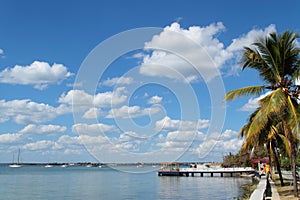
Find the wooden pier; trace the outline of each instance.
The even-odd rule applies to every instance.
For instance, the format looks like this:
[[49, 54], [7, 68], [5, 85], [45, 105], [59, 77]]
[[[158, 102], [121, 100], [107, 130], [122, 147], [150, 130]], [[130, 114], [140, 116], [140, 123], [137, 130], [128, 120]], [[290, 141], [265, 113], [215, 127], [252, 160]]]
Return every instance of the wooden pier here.
[[239, 176], [243, 175], [248, 176], [254, 176], [256, 172], [257, 173], [254, 169], [250, 168], [232, 168], [212, 167], [200, 167], [180, 168], [180, 163], [163, 163], [162, 166], [161, 170], [158, 171], [158, 176], [184, 176], [188, 177], [190, 176], [194, 177], [195, 176], [202, 176], [200, 177], [206, 176], [215, 177], [213, 176], [219, 175], [219, 177], [228, 176], [232, 177], [235, 176], [239, 175]]

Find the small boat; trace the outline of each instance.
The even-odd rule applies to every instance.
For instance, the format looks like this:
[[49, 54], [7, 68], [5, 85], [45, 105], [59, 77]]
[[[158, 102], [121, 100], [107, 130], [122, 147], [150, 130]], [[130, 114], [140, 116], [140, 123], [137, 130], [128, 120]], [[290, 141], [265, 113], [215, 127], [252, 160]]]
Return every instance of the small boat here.
[[18, 168], [23, 166], [19, 164], [18, 164], [10, 164], [9, 167], [12, 168]]
[[62, 168], [65, 168], [69, 166], [66, 164], [61, 165]]
[[20, 157], [20, 148], [18, 151], [18, 159], [17, 163], [14, 163], [14, 153], [13, 156], [13, 160], [12, 164], [9, 165], [10, 168], [19, 168], [23, 166], [19, 164], [20, 162], [19, 163]]
[[44, 166], [46, 168], [50, 168], [54, 166], [52, 165], [48, 164]]

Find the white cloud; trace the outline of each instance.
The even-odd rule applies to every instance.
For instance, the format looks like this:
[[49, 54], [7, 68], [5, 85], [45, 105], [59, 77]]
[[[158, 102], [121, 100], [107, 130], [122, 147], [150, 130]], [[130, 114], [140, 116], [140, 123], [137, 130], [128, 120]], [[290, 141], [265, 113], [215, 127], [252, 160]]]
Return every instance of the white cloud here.
[[158, 96], [154, 96], [150, 98], [147, 103], [150, 104], [160, 104], [162, 102], [163, 98], [163, 97]]
[[174, 153], [182, 153], [189, 148], [194, 149], [190, 146], [194, 143], [201, 143], [206, 140], [207, 136], [203, 133], [198, 130], [203, 129], [209, 127], [209, 120], [201, 120], [201, 119], [196, 122], [176, 120], [173, 120], [166, 116], [163, 120], [157, 121], [156, 125], [156, 129], [167, 132], [166, 137], [161, 134], [158, 137], [158, 142], [155, 146], [162, 148], [167, 148], [166, 151], [170, 151]]
[[12, 134], [6, 133], [8, 134], [0, 134], [0, 143], [6, 143], [10, 144], [11, 143], [15, 143], [21, 140], [21, 134]]
[[270, 94], [272, 92], [268, 92], [258, 97], [254, 98], [250, 98], [246, 104], [239, 109], [242, 111], [254, 111], [257, 107], [258, 109], [259, 103], [258, 105], [259, 100], [260, 100]]
[[272, 24], [270, 25], [264, 29], [261, 29], [255, 28], [247, 33], [238, 38], [233, 39], [232, 42], [226, 49], [227, 52], [231, 52], [233, 56], [233, 58], [236, 58], [232, 62], [227, 64], [231, 68], [228, 72], [228, 75], [235, 74], [237, 74], [241, 67], [240, 63], [241, 55], [240, 51], [243, 50], [243, 47], [248, 46], [248, 47], [252, 45], [253, 42], [258, 41], [256, 40], [271, 33], [276, 31], [275, 25]]
[[115, 146], [116, 148], [124, 151], [124, 150], [137, 151], [139, 150], [136, 144], [135, 144], [131, 142], [122, 142], [124, 143], [116, 144]]
[[72, 75], [63, 64], [56, 64], [56, 63], [51, 66], [47, 62], [34, 61], [31, 65], [27, 66], [21, 66], [17, 65], [12, 68], [7, 68], [0, 72], [0, 82], [3, 83], [15, 84], [28, 85], [33, 85], [37, 89], [43, 90], [50, 84], [59, 83]]
[[222, 134], [216, 133], [213, 134], [205, 138], [205, 139], [196, 149], [196, 153], [197, 151], [199, 155], [202, 155], [200, 157], [206, 156], [208, 154], [219, 154], [217, 155], [213, 155], [220, 158], [224, 153], [228, 153], [231, 152], [235, 153], [240, 149], [243, 142], [243, 139], [239, 138], [237, 132], [232, 130], [225, 130]]
[[121, 88], [118, 88], [114, 91], [110, 91], [93, 95], [89, 94], [82, 90], [71, 90], [66, 94], [62, 94], [57, 102], [72, 105], [75, 110], [88, 110], [94, 107], [95, 106], [99, 108], [110, 108], [111, 106], [115, 106], [120, 104], [126, 101], [127, 100], [127, 96], [125, 95], [126, 91], [124, 87], [119, 87]]
[[101, 113], [101, 110], [96, 108], [91, 108], [87, 111], [86, 111], [82, 117], [82, 118], [87, 119], [98, 119], [96, 118], [100, 117]]
[[80, 155], [84, 153], [83, 149], [65, 149], [63, 153], [65, 155]]
[[48, 124], [50, 125], [41, 125], [29, 124], [20, 131], [19, 130], [19, 134], [40, 134], [44, 135], [59, 134], [63, 133], [68, 129], [64, 126], [54, 125]]
[[133, 83], [133, 78], [129, 77], [116, 77], [114, 78], [105, 80], [101, 85], [109, 86], [120, 85], [128, 85]]
[[126, 132], [120, 135], [120, 140], [123, 141], [130, 141], [134, 139], [139, 138], [139, 136], [136, 132], [130, 131], [131, 132]]
[[204, 129], [209, 127], [210, 123], [210, 121], [205, 119], [199, 119], [197, 125], [198, 130]]
[[233, 130], [227, 130], [229, 129], [225, 130], [222, 134], [221, 138], [224, 139], [233, 139], [237, 138], [238, 134], [237, 132]]
[[175, 131], [179, 129], [182, 131], [183, 130], [187, 131], [204, 129], [209, 127], [209, 120], [199, 119], [197, 123], [190, 121], [173, 120], [169, 117], [167, 116], [162, 119], [156, 122], [156, 130]]
[[198, 131], [190, 130], [192, 131], [187, 130], [183, 131], [179, 130], [181, 131], [172, 131], [167, 133], [166, 137], [165, 137], [161, 134], [156, 145], [158, 147], [168, 149], [164, 151], [167, 151], [175, 153], [181, 153], [186, 152], [189, 147], [192, 151], [193, 150], [191, 146], [194, 142], [195, 142], [199, 143], [204, 141], [206, 137], [204, 133]]
[[0, 100], [0, 111], [1, 109], [0, 117], [0, 121], [4, 122], [10, 119], [13, 119], [16, 123], [21, 124], [29, 124], [34, 123], [32, 124], [40, 123], [52, 120], [58, 116], [63, 114], [70, 113], [71, 110], [65, 106], [61, 105], [57, 107], [53, 107], [47, 104], [34, 102], [28, 99], [23, 99], [25, 100], [14, 100], [10, 101]]
[[190, 141], [186, 142], [182, 141], [168, 141], [167, 139], [167, 141], [159, 143], [157, 143], [157, 146], [163, 148], [167, 148], [166, 152], [167, 150], [169, 153], [174, 152], [182, 152], [190, 145]]
[[98, 136], [109, 133], [117, 133], [120, 131], [116, 127], [112, 125], [108, 125], [99, 123], [100, 124], [74, 124], [72, 127], [72, 131], [77, 133], [81, 135]]
[[141, 53], [137, 53], [132, 56], [132, 58], [142, 58], [146, 55], [145, 54], [140, 52]]
[[46, 140], [41, 140], [36, 142], [25, 144], [23, 147], [23, 149], [31, 150], [33, 151], [40, 150], [51, 149], [55, 144], [55, 142], [54, 141]]
[[82, 90], [71, 90], [66, 94], [62, 94], [57, 102], [73, 106], [73, 108], [79, 108], [88, 109], [85, 107], [89, 107], [88, 108], [93, 105], [93, 96], [88, 94]]
[[127, 96], [125, 95], [126, 91], [127, 90], [123, 87], [119, 87], [114, 91], [102, 93], [98, 93], [94, 98], [94, 104], [98, 107], [109, 107], [119, 105], [127, 100]]
[[2, 50], [0, 47], [0, 55], [3, 54], [4, 54], [3, 48]]
[[139, 106], [129, 106], [125, 105], [119, 108], [114, 108], [109, 111], [107, 116], [105, 117], [108, 118], [121, 118], [126, 119], [135, 118], [143, 116], [150, 115], [157, 113], [161, 110], [160, 109], [159, 107], [146, 108], [143, 108]]
[[270, 25], [264, 29], [257, 29], [257, 28], [250, 31], [246, 34], [236, 39], [233, 39], [232, 42], [227, 48], [228, 51], [235, 51], [242, 50], [244, 46], [249, 46], [255, 41], [260, 38], [265, 36], [271, 33], [276, 32], [276, 29], [274, 24], [272, 24]]
[[56, 141], [59, 143], [65, 145], [69, 145], [80, 144], [79, 139], [78, 141], [78, 137], [72, 137], [68, 135], [63, 135]]
[[[151, 49], [152, 52], [138, 55], [143, 58], [140, 69], [140, 73], [144, 75], [153, 76], [165, 77], [173, 79], [182, 80], [186, 82], [192, 82], [198, 80], [201, 74], [201, 77], [208, 81], [219, 75], [219, 70], [226, 67], [229, 68], [237, 67], [237, 65], [230, 63], [230, 67], [224, 64], [230, 61], [236, 63], [240, 60], [239, 53], [243, 48], [242, 47], [251, 45], [257, 38], [276, 31], [275, 25], [270, 25], [264, 29], [255, 29], [251, 30], [246, 34], [238, 38], [232, 40], [232, 43], [226, 48], [222, 42], [217, 39], [217, 36], [225, 30], [225, 26], [221, 22], [217, 23], [213, 23], [204, 27], [196, 26], [192, 26], [186, 29], [182, 28], [179, 23], [175, 22], [165, 28], [159, 35], [155, 35], [150, 42], [145, 43], [145, 50]], [[194, 68], [190, 65], [194, 63]]]
[[195, 139], [199, 140], [203, 140], [205, 136], [204, 135], [203, 133], [196, 131], [172, 131], [174, 132], [169, 132], [166, 138], [167, 140], [172, 141], [190, 141], [190, 142]]
[[[215, 36], [226, 29], [222, 23], [215, 23], [205, 27], [195, 26], [190, 27], [187, 29], [181, 28], [179, 24], [175, 22], [169, 26], [165, 27], [163, 31], [158, 35], [154, 36], [150, 42], [146, 43], [145, 49], [165, 49], [172, 52], [167, 52], [158, 50], [154, 50], [151, 55], [144, 56], [143, 62], [139, 71], [143, 74], [151, 76], [162, 76], [177, 79], [182, 79], [182, 75], [190, 81], [195, 79], [195, 74], [197, 74], [195, 70], [185, 59], [194, 64], [196, 69], [201, 72], [202, 77], [204, 75], [207, 80], [209, 80], [216, 76], [216, 69], [219, 69], [226, 60], [230, 58], [231, 54], [225, 51], [224, 46]], [[176, 54], [180, 54], [184, 58], [179, 58]]]

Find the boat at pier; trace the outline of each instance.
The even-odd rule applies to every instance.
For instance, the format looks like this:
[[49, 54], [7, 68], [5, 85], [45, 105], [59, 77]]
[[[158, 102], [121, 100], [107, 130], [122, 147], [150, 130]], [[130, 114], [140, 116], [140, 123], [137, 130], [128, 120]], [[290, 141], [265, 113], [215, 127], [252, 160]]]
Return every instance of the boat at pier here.
[[169, 163], [162, 163], [162, 167], [161, 168], [158, 172], [158, 176], [197, 176], [197, 175], [202, 177], [206, 174], [209, 174], [212, 178], [215, 174], [219, 174], [219, 176], [223, 177], [224, 175], [231, 176], [237, 176], [235, 175], [243, 176], [247, 175], [252, 176], [254, 175], [256, 171], [253, 168], [249, 167], [244, 168], [242, 167], [236, 167], [226, 168], [219, 166], [211, 166], [207, 164], [191, 164], [190, 167], [180, 167], [180, 163], [176, 162], [171, 162]]

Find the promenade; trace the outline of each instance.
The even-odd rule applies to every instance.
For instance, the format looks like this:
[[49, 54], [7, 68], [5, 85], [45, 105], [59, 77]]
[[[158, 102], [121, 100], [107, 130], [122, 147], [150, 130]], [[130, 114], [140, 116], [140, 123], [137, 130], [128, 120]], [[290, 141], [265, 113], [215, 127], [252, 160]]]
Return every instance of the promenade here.
[[269, 182], [271, 187], [271, 197], [264, 197], [264, 195], [267, 185], [267, 180], [265, 176], [262, 176], [257, 187], [252, 193], [249, 199], [250, 200], [261, 200], [266, 199], [275, 200], [280, 200], [280, 197], [278, 193], [274, 182], [270, 179], [269, 178]]

